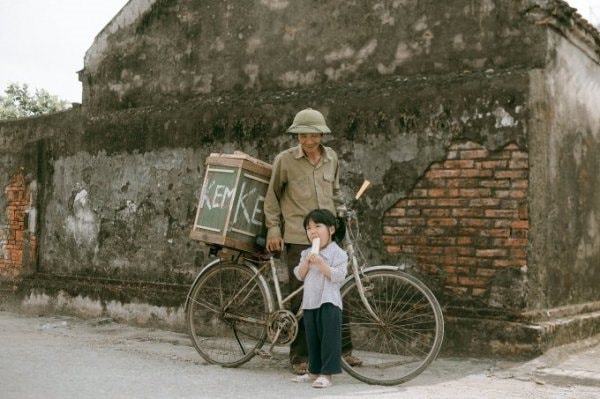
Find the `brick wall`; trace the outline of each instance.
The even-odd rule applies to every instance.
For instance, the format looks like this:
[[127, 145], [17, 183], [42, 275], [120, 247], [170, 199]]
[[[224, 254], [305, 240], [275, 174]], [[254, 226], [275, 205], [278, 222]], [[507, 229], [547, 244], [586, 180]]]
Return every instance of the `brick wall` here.
[[30, 193], [23, 174], [19, 173], [11, 178], [9, 183], [5, 189], [6, 199], [6, 208], [4, 216], [1, 220], [0, 233], [0, 277], [5, 278], [11, 278], [15, 280], [19, 277], [23, 269], [25, 242], [28, 241], [31, 257], [35, 253], [36, 239], [35, 235], [27, 233], [26, 214], [30, 206]]
[[528, 228], [527, 201], [528, 177], [528, 155], [512, 143], [498, 152], [491, 152], [477, 144], [469, 142], [452, 145], [444, 162], [434, 163], [406, 198], [401, 200], [384, 215], [384, 242], [388, 253], [412, 256], [422, 272], [441, 275], [444, 289], [462, 296], [480, 297], [485, 295], [497, 273], [506, 268], [523, 268], [526, 264], [526, 253]]

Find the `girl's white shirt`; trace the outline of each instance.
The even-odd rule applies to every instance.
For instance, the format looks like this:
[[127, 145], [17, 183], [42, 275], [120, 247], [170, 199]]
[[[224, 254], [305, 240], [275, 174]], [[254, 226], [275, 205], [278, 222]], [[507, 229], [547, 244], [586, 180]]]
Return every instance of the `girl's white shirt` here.
[[[303, 304], [303, 309], [316, 309], [325, 303], [330, 303], [342, 309], [342, 302], [340, 290], [346, 276], [347, 272], [348, 257], [346, 252], [338, 246], [335, 242], [332, 242], [320, 251], [320, 255], [331, 269], [331, 280], [322, 274], [315, 264], [309, 264], [309, 270], [304, 279]], [[302, 252], [299, 265], [294, 268], [294, 274], [296, 278], [302, 281], [299, 274], [299, 267], [311, 252], [311, 248], [308, 248]]]

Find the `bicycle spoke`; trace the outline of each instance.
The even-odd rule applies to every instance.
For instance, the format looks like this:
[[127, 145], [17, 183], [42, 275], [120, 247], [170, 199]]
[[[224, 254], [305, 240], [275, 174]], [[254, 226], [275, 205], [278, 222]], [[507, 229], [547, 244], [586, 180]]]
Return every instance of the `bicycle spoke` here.
[[357, 285], [352, 281], [343, 288], [344, 305], [352, 310], [350, 320], [343, 325], [343, 330], [351, 333], [354, 352], [364, 361], [361, 366], [353, 367], [344, 362], [344, 369], [355, 377], [365, 382], [387, 385], [394, 385], [412, 378], [420, 373], [435, 357], [439, 351], [443, 329], [443, 322], [437, 301], [424, 285], [412, 277], [400, 272], [383, 270], [369, 273], [364, 277], [368, 287], [367, 296], [368, 302], [376, 318], [367, 310], [360, 297]]
[[259, 281], [250, 268], [234, 263], [215, 264], [201, 276], [191, 290], [187, 313], [188, 325], [193, 344], [201, 356], [209, 362], [229, 366], [236, 366], [249, 360], [263, 344], [266, 338], [266, 328], [268, 287]]

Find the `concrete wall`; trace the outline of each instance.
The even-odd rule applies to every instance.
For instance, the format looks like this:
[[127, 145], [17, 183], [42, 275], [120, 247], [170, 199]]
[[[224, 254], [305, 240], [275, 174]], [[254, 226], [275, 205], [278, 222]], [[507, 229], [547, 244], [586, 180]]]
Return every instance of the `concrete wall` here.
[[[556, 28], [572, 22], [566, 8], [553, 1], [455, 1], [448, 3], [406, 0], [315, 3], [311, 1], [197, 2], [181, 0], [131, 0], [99, 35], [85, 57], [83, 107], [64, 113], [0, 124], [0, 146], [4, 188], [16, 186], [36, 215], [34, 239], [4, 249], [36, 248], [9, 268], [0, 262], [4, 284], [23, 309], [115, 317], [120, 320], [183, 330], [182, 307], [189, 285], [206, 260], [206, 248], [188, 239], [208, 153], [241, 150], [270, 163], [278, 152], [294, 144], [294, 138], [282, 133], [297, 111], [309, 105], [322, 111], [334, 133], [326, 142], [340, 154], [343, 187], [348, 198], [366, 177], [374, 183], [357, 206], [362, 220], [365, 253], [375, 263], [408, 263], [433, 289], [446, 308], [448, 352], [533, 353], [543, 348], [545, 331], [527, 312], [598, 301], [595, 281], [598, 206], [594, 199], [598, 122], [593, 111], [599, 99], [587, 82], [597, 80], [598, 66], [588, 37], [572, 38], [573, 32], [591, 34], [580, 25], [568, 25], [567, 32]], [[426, 235], [400, 229], [412, 220], [431, 228]], [[558, 235], [552, 218], [570, 228], [570, 235]], [[10, 196], [1, 197], [10, 216]], [[415, 234], [430, 241], [414, 243]], [[450, 187], [467, 182], [476, 186]]]

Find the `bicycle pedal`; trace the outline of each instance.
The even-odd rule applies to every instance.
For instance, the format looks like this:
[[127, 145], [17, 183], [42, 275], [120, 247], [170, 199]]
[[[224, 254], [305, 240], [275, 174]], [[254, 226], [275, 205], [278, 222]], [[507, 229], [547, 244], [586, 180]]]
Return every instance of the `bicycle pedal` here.
[[270, 359], [272, 358], [272, 354], [269, 352], [262, 349], [256, 349], [255, 354], [264, 359]]

